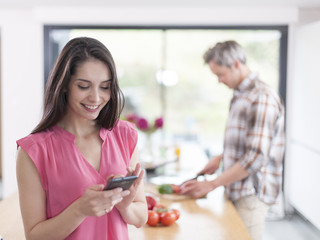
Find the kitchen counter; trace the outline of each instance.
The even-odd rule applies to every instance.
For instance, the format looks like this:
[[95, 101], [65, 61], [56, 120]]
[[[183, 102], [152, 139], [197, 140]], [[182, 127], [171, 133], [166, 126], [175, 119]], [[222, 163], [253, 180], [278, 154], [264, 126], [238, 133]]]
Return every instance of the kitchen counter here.
[[[205, 198], [195, 200], [191, 199], [187, 199], [178, 201], [174, 201], [160, 198], [161, 203], [169, 207], [175, 208], [180, 210], [181, 216], [173, 225], [167, 226], [163, 226], [151, 227], [147, 225], [138, 229], [133, 226], [129, 225], [129, 234], [131, 240], [181, 240], [190, 239], [205, 240], [209, 239], [222, 240], [244, 240], [251, 239], [249, 234], [231, 202], [224, 196], [223, 188], [219, 188], [212, 192]], [[0, 235], [4, 237], [4, 240], [21, 240], [25, 239], [23, 231], [23, 225], [19, 208], [18, 198], [18, 194], [16, 193], [0, 202]]]
[[179, 219], [173, 224], [169, 226], [159, 226], [153, 227], [146, 225], [143, 227], [138, 229], [133, 226], [129, 226], [130, 240], [183, 240], [188, 239], [207, 240], [211, 239], [218, 240], [246, 240], [251, 238], [248, 232], [230, 200], [225, 197], [223, 188], [219, 188], [206, 196], [208, 197], [195, 200], [193, 199], [189, 199], [174, 201], [160, 198], [160, 203], [172, 208], [180, 209], [179, 210], [181, 214]]
[[[206, 198], [197, 199], [197, 200], [186, 198], [178, 200], [162, 196], [159, 202], [169, 207], [180, 210], [181, 216], [175, 223], [169, 226], [163, 226], [151, 227], [146, 225], [138, 229], [133, 226], [129, 225], [129, 235], [131, 240], [183, 240], [188, 239], [205, 240], [209, 239], [220, 240], [246, 240], [251, 238], [242, 221], [236, 211], [231, 201], [224, 196], [224, 187], [220, 187], [208, 194]], [[0, 236], [4, 236], [4, 240], [25, 240], [19, 205], [18, 193], [15, 193], [4, 200], [0, 201]], [[180, 173], [185, 170], [188, 173], [197, 172], [196, 167], [200, 168], [205, 165], [206, 160], [200, 148], [187, 145], [181, 152], [181, 159], [175, 164], [169, 164], [166, 168], [165, 173]], [[159, 176], [161, 181], [166, 178], [164, 175]], [[196, 166], [192, 159], [198, 160]], [[149, 184], [146, 184], [146, 191], [148, 191]]]
[[[172, 183], [179, 184], [185, 180], [195, 176], [197, 172], [201, 170], [208, 162], [208, 158], [200, 145], [193, 143], [185, 143], [180, 145], [180, 158], [174, 163], [170, 163], [164, 166], [163, 169], [159, 169], [160, 174], [148, 174], [145, 191], [154, 194], [159, 197], [160, 203], [165, 205], [170, 208], [177, 208], [180, 212], [180, 218], [173, 224], [169, 226], [159, 226], [153, 227], [146, 225], [138, 229], [130, 225], [129, 228], [130, 240], [184, 240], [188, 239], [203, 240], [247, 240], [251, 238], [241, 219], [231, 201], [225, 196], [224, 187], [220, 187], [211, 192], [204, 198], [196, 199], [192, 199], [176, 195], [159, 195], [153, 184]], [[205, 178], [210, 180], [209, 175]]]

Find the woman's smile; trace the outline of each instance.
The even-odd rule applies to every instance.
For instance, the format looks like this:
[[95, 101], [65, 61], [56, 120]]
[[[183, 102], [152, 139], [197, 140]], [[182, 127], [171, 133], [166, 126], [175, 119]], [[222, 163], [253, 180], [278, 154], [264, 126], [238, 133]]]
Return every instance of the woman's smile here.
[[82, 104], [87, 110], [92, 111], [93, 111], [98, 109], [100, 105], [92, 105]]

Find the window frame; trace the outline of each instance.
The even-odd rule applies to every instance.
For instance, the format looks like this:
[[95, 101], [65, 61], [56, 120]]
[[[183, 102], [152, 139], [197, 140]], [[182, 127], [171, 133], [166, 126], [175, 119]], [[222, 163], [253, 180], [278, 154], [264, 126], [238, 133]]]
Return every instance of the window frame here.
[[53, 53], [50, 50], [51, 41], [50, 36], [50, 31], [55, 30], [82, 29], [88, 29], [93, 30], [99, 29], [103, 30], [110, 29], [123, 29], [134, 30], [134, 29], [153, 30], [202, 30], [200, 29], [207, 30], [277, 30], [281, 33], [279, 51], [279, 80], [278, 91], [286, 107], [286, 97], [287, 75], [287, 66], [288, 44], [288, 25], [222, 25], [217, 26], [213, 25], [199, 25], [195, 26], [185, 25], [161, 25], [157, 26], [133, 25], [44, 25], [44, 84], [47, 81], [52, 64], [50, 61]]

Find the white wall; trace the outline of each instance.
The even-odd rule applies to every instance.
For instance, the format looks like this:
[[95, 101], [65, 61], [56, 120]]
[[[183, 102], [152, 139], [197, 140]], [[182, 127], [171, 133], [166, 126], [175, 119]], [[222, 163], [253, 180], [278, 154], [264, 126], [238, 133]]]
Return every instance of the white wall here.
[[2, 68], [2, 86], [1, 90], [2, 98], [2, 135], [3, 187], [3, 193], [5, 197], [16, 190], [15, 164], [16, 140], [28, 134], [39, 120], [41, 110], [43, 94], [43, 24], [73, 24], [132, 25], [136, 24], [153, 25], [162, 24], [182, 25], [257, 25], [290, 24], [298, 21], [298, 9], [294, 7], [284, 8], [256, 7], [244, 7], [236, 8], [228, 7], [206, 8], [167, 8], [163, 7], [153, 8], [105, 8], [83, 7], [65, 7], [61, 8], [49, 7], [38, 7], [33, 9], [23, 10], [16, 9], [8, 10], [4, 9], [0, 10], [0, 31], [2, 42], [1, 50]]
[[301, 23], [296, 25], [293, 31], [291, 48], [294, 50], [289, 59], [292, 70], [288, 79], [287, 137], [286, 172], [286, 192], [287, 200], [302, 214], [320, 230], [320, 193], [319, 189], [320, 177], [320, 113], [319, 109], [320, 99], [320, 77], [319, 73], [320, 37], [320, 10], [316, 12], [304, 12], [303, 16], [309, 16], [305, 23]]
[[286, 24], [298, 21], [298, 9], [294, 7], [244, 7], [246, 6], [234, 8], [229, 7], [216, 7], [212, 8], [208, 7], [169, 7], [162, 7], [160, 6], [156, 8], [148, 7], [114, 8], [74, 7], [61, 7], [57, 8], [51, 7], [39, 7], [34, 9], [34, 16], [41, 21], [45, 23], [66, 24], [104, 24], [115, 25], [119, 24], [132, 25], [136, 24], [153, 25], [161, 24], [176, 25], [176, 24], [195, 25], [199, 24], [204, 25], [218, 25], [229, 24], [233, 25], [254, 24]]
[[38, 23], [34, 22], [30, 11], [16, 10], [4, 11], [0, 10], [0, 17], [1, 51], [1, 60], [2, 64], [1, 69], [1, 85], [2, 137], [2, 150], [1, 154], [3, 166], [3, 196], [6, 197], [16, 189], [15, 161], [16, 147], [15, 141], [20, 138], [28, 134], [39, 120], [42, 105], [43, 75], [42, 52], [43, 54], [42, 27]]

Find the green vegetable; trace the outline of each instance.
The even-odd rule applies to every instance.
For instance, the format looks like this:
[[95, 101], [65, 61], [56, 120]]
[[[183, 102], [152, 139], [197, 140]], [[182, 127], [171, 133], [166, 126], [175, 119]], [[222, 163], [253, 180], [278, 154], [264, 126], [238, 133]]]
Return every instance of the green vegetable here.
[[171, 194], [173, 193], [173, 189], [171, 185], [172, 184], [163, 184], [159, 186], [158, 189], [159, 193], [162, 194]]

